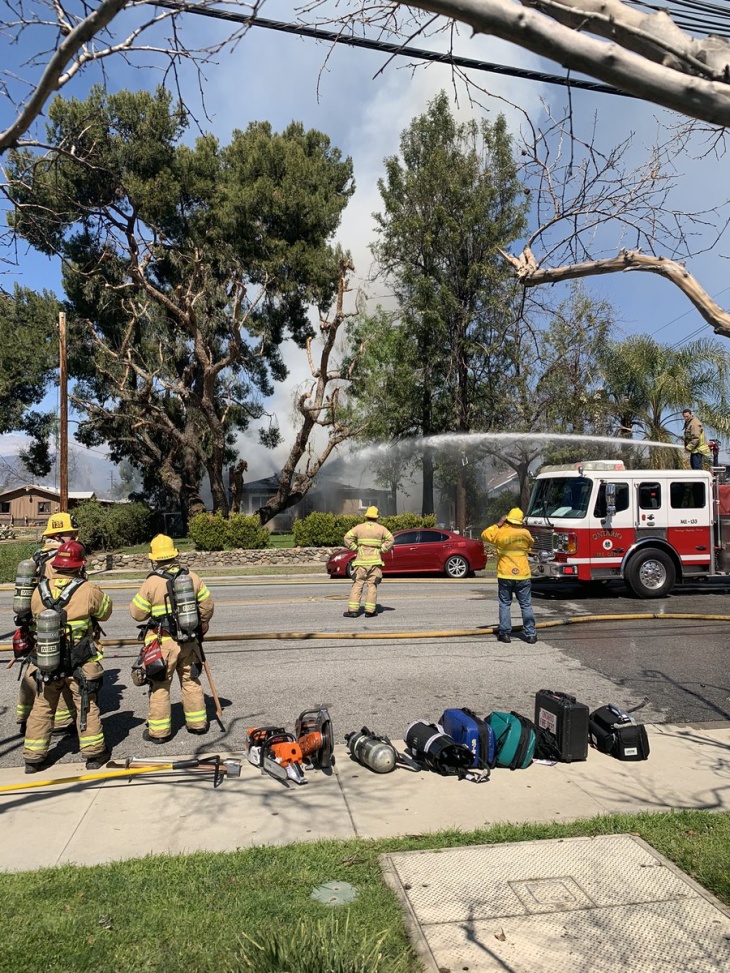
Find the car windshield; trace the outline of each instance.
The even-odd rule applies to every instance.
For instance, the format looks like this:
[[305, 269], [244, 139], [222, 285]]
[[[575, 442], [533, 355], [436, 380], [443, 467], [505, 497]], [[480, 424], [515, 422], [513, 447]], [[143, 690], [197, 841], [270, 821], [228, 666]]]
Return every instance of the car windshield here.
[[593, 486], [593, 481], [584, 477], [567, 476], [541, 479], [536, 482], [530, 501], [527, 516], [550, 518], [581, 519], [586, 516]]

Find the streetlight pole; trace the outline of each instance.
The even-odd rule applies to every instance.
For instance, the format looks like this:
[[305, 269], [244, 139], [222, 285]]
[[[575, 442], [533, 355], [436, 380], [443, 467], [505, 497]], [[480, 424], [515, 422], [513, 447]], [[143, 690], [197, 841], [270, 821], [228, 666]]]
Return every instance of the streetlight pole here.
[[67, 392], [67, 350], [66, 327], [66, 314], [62, 310], [59, 314], [59, 346], [60, 428], [60, 473], [59, 477], [60, 489], [59, 503], [61, 512], [68, 512], [68, 415]]

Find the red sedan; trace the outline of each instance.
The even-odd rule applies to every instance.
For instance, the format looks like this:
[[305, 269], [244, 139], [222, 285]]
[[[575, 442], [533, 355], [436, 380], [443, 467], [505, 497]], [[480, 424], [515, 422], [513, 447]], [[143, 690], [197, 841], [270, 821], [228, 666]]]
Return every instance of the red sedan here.
[[[483, 569], [486, 564], [486, 554], [481, 540], [468, 539], [457, 533], [437, 528], [405, 530], [394, 533], [394, 545], [391, 551], [382, 555], [384, 563], [383, 574], [408, 573], [445, 573], [448, 577], [458, 579], [467, 577], [475, 571]], [[355, 552], [344, 549], [331, 555], [325, 567], [331, 578], [352, 577], [351, 563], [355, 557]]]

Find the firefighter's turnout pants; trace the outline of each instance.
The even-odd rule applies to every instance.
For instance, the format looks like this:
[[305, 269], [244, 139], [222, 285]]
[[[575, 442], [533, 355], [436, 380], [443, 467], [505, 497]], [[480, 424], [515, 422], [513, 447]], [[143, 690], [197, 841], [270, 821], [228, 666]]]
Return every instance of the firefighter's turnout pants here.
[[365, 589], [365, 600], [364, 611], [369, 612], [375, 612], [377, 607], [377, 586], [382, 579], [382, 567], [378, 565], [367, 566], [359, 563], [354, 569], [354, 579], [348, 601], [348, 611], [359, 611], [363, 588]]
[[150, 681], [148, 726], [150, 736], [159, 739], [167, 739], [172, 734], [170, 690], [173, 678], [176, 672], [180, 683], [186, 727], [193, 731], [206, 731], [208, 726], [204, 693], [198, 675], [202, 658], [200, 647], [197, 641], [180, 644], [170, 637], [163, 636], [161, 640], [161, 649], [166, 668], [166, 679]]
[[[25, 763], [41, 763], [49, 751], [55, 715], [65, 691], [70, 691], [75, 712], [81, 754], [87, 759], [105, 752], [105, 741], [97, 699], [97, 691], [89, 691], [88, 707], [85, 731], [80, 729], [82, 702], [81, 684], [75, 677], [65, 677], [44, 683], [42, 692], [35, 696], [33, 707], [27, 722], [23, 754]], [[103, 666], [97, 661], [88, 661], [80, 668], [88, 683], [101, 682], [103, 675]]]
[[[25, 666], [22, 678], [20, 682], [16, 711], [16, 723], [21, 725], [26, 723], [34, 704], [37, 693], [37, 685], [33, 674], [36, 670], [35, 666], [30, 664]], [[70, 687], [64, 685], [61, 692], [61, 696], [55, 714], [53, 728], [53, 732], [60, 732], [74, 725], [76, 723], [73, 696]]]

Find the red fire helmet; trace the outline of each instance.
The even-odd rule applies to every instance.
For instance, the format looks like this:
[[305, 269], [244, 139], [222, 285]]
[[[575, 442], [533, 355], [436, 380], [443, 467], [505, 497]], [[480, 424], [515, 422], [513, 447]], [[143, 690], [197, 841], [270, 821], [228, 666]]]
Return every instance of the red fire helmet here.
[[84, 545], [77, 541], [65, 541], [58, 549], [51, 563], [53, 568], [59, 570], [76, 570], [82, 568], [85, 563], [85, 550]]

